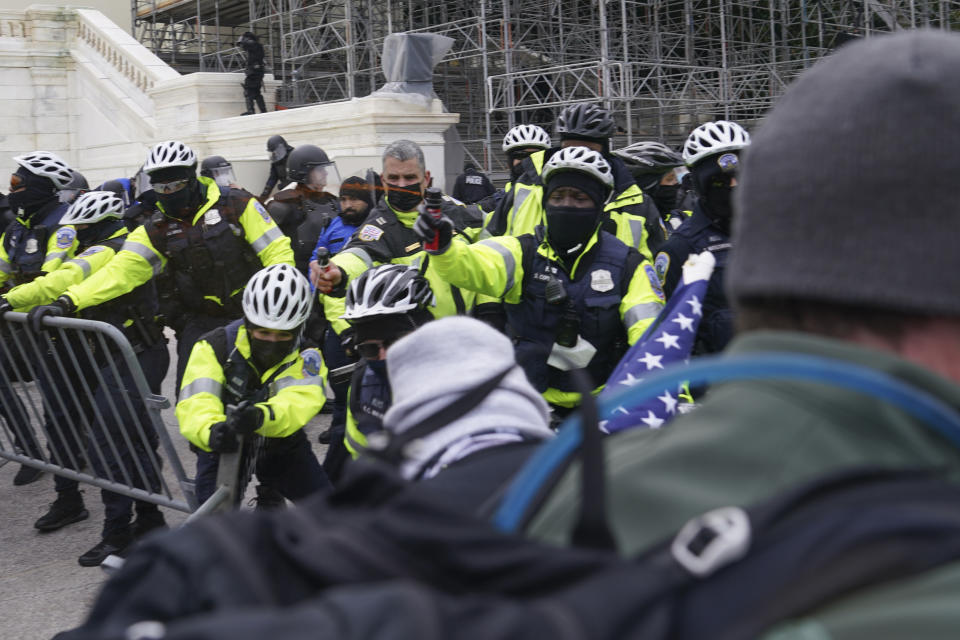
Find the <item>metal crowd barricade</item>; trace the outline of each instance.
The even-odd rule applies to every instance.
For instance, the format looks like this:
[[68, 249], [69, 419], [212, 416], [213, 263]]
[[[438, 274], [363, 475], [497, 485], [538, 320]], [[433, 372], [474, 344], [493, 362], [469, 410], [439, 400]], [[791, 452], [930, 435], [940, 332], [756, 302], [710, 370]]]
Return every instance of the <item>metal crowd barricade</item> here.
[[[43, 320], [46, 330], [35, 334], [26, 323], [26, 314], [8, 312], [0, 329], [0, 398], [3, 408], [0, 424], [0, 458], [176, 510], [201, 513], [232, 508], [235, 501], [217, 501], [198, 511], [193, 480], [188, 477], [163, 422], [160, 411], [171, 406], [166, 397], [151, 393], [134, 351], [125, 335], [111, 324], [74, 318], [48, 317]], [[118, 384], [131, 379], [135, 387], [102, 394], [103, 401], [94, 403], [96, 389], [105, 388], [105, 375]], [[178, 486], [171, 486], [162, 473], [164, 464], [168, 465]], [[237, 466], [240, 454], [223, 456], [222, 463]], [[229, 485], [223, 490], [235, 496], [238, 488]], [[135, 409], [138, 399], [145, 411]]]

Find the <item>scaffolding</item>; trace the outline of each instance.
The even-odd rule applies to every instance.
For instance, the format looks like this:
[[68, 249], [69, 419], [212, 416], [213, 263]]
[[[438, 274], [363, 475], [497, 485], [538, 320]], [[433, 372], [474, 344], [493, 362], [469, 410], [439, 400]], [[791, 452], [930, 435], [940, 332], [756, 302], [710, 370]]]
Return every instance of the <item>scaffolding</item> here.
[[434, 88], [449, 110], [462, 114], [458, 132], [468, 156], [491, 172], [505, 171], [498, 144], [510, 126], [534, 122], [550, 130], [560, 108], [575, 102], [601, 102], [616, 112], [619, 128], [614, 145], [654, 138], [676, 145], [697, 123], [716, 118], [734, 119], [748, 126], [759, 120], [794, 77], [813, 62], [849, 40], [907, 28], [960, 28], [960, 0], [598, 0], [574, 2], [565, 0], [297, 0], [132, 0], [135, 37], [181, 72], [242, 70], [244, 57], [234, 44], [245, 30], [257, 33], [267, 52], [268, 69], [282, 82], [277, 104], [293, 107], [365, 96], [383, 83], [379, 60], [384, 38], [393, 32], [431, 32], [450, 36], [457, 42], [435, 71]]

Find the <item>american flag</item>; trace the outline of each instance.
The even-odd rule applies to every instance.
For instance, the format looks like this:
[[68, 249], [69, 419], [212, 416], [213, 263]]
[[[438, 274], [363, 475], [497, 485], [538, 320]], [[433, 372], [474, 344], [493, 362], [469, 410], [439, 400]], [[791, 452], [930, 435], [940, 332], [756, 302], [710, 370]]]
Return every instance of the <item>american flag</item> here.
[[[713, 255], [707, 251], [698, 255], [691, 254], [684, 265], [682, 281], [654, 322], [643, 335], [625, 354], [609, 378], [598, 399], [603, 400], [644, 381], [644, 376], [675, 363], [688, 361], [702, 315], [702, 304], [715, 263]], [[622, 404], [613, 409], [608, 419], [601, 423], [601, 429], [608, 433], [636, 427], [659, 428], [681, 411], [685, 401], [680, 398], [682, 388], [666, 389], [654, 399], [636, 404]]]

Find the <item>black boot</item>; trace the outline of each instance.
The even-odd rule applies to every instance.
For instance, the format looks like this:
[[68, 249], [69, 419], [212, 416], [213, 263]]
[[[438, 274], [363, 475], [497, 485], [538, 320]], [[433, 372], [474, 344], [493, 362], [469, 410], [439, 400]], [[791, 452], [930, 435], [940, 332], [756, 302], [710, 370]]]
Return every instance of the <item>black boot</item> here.
[[41, 478], [44, 473], [43, 471], [26, 465], [21, 465], [13, 480], [13, 484], [16, 486], [21, 486], [29, 484]]
[[259, 108], [261, 113], [266, 113], [267, 109], [265, 103], [265, 101], [262, 95], [258, 93], [254, 96], [256, 103]]
[[254, 103], [253, 98], [249, 96], [245, 96], [246, 105], [247, 111], [246, 111], [240, 115], [250, 115], [255, 113], [254, 108]]
[[89, 514], [84, 505], [81, 493], [77, 490], [59, 492], [57, 498], [52, 504], [48, 512], [39, 518], [34, 524], [35, 528], [43, 532], [51, 532], [73, 523], [87, 519]]
[[251, 501], [255, 506], [255, 510], [272, 510], [281, 508], [286, 505], [286, 501], [279, 491], [267, 485], [260, 484], [256, 486], [257, 496]]
[[78, 562], [82, 566], [88, 567], [99, 566], [107, 556], [112, 555], [122, 556], [134, 540], [129, 528], [108, 534], [99, 542], [93, 547], [78, 558]]

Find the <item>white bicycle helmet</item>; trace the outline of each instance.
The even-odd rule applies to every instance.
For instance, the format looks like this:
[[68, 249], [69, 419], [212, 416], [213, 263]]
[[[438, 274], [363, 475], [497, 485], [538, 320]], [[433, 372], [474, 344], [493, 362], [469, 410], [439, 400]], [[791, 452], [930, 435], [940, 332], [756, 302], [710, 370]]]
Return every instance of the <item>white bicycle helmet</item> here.
[[614, 186], [614, 178], [610, 166], [599, 152], [583, 147], [565, 147], [554, 153], [544, 166], [542, 173], [542, 180], [545, 184], [554, 173], [565, 171], [578, 171], [592, 176], [605, 185], [608, 191], [612, 191]]
[[502, 149], [505, 153], [518, 148], [531, 148], [548, 149], [551, 145], [551, 139], [549, 133], [539, 126], [530, 124], [524, 124], [513, 127], [505, 136], [502, 145]]
[[247, 321], [259, 327], [278, 330], [293, 330], [306, 322], [311, 310], [313, 300], [308, 279], [294, 267], [287, 264], [275, 264], [260, 270], [251, 277], [245, 288], [242, 301], [243, 312]]
[[55, 153], [44, 151], [36, 151], [19, 156], [13, 158], [19, 165], [36, 175], [48, 178], [53, 182], [57, 189], [63, 189], [73, 181], [74, 175], [67, 163]]
[[416, 268], [398, 264], [386, 264], [366, 271], [351, 282], [346, 297], [346, 311], [341, 317], [347, 320], [355, 320], [366, 317], [404, 313], [434, 305], [435, 299], [429, 283]]
[[124, 201], [111, 191], [89, 191], [79, 196], [73, 203], [59, 221], [63, 225], [86, 224], [93, 224], [108, 218], [118, 218], [122, 217], [125, 207]]
[[195, 167], [197, 160], [195, 153], [190, 147], [179, 141], [171, 140], [156, 144], [151, 149], [142, 170], [146, 174], [157, 170], [175, 167]]
[[691, 132], [683, 147], [683, 159], [687, 166], [692, 166], [700, 160], [709, 156], [729, 151], [740, 150], [750, 145], [750, 137], [746, 130], [734, 122], [722, 120], [702, 124]]

